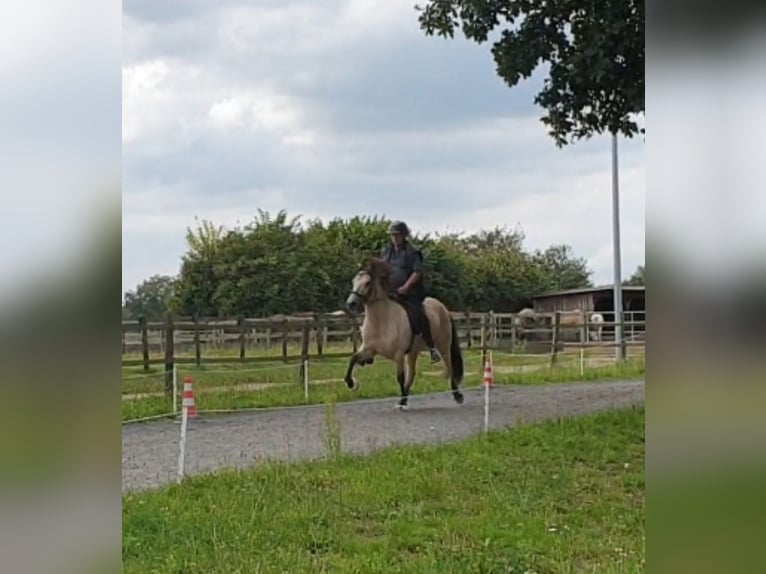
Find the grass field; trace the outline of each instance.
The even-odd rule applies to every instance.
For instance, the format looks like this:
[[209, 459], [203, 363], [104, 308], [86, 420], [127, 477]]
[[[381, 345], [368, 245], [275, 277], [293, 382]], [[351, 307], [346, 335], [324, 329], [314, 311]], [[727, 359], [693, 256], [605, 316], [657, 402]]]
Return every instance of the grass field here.
[[207, 574], [212, 573], [444, 573], [636, 573], [644, 571], [644, 408], [634, 408], [500, 431], [446, 446], [394, 448], [369, 457], [333, 456], [319, 463], [265, 465], [256, 469], [195, 478], [158, 491], [127, 495], [123, 499], [123, 573]]
[[[179, 387], [185, 375], [193, 377], [197, 408], [212, 410], [300, 405], [306, 403], [298, 362], [286, 365], [280, 360], [268, 363], [189, 365], [178, 365]], [[562, 355], [560, 362], [552, 369], [548, 368], [548, 356], [513, 355], [506, 353], [494, 353], [495, 379], [498, 384], [523, 384], [640, 377], [644, 375], [645, 361], [643, 354], [637, 354], [622, 365], [607, 364], [587, 367], [581, 374], [578, 354]], [[342, 381], [347, 365], [346, 359], [328, 359], [312, 362], [309, 367], [309, 403], [341, 402], [362, 398], [396, 397], [399, 392], [395, 379], [395, 366], [389, 361], [380, 358], [372, 366], [358, 367], [355, 372], [361, 386], [357, 393], [350, 392]], [[163, 367], [157, 366], [149, 377], [145, 377], [142, 367], [123, 367], [123, 383], [122, 421], [172, 412], [172, 401], [163, 395]], [[418, 363], [417, 376], [411, 394], [448, 390], [448, 383], [441, 375], [441, 367], [430, 365], [423, 357]], [[470, 387], [481, 383], [480, 351], [464, 351], [466, 377], [463, 386]]]

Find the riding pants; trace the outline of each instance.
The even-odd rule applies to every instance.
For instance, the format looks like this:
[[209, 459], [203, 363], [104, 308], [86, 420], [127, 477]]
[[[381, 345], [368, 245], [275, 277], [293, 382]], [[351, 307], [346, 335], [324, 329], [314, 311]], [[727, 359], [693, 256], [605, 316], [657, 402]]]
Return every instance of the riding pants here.
[[414, 311], [416, 329], [423, 339], [429, 349], [433, 349], [435, 346], [432, 335], [430, 326], [430, 322], [425, 311], [424, 304], [424, 296], [416, 294], [399, 295], [399, 297], [407, 303]]

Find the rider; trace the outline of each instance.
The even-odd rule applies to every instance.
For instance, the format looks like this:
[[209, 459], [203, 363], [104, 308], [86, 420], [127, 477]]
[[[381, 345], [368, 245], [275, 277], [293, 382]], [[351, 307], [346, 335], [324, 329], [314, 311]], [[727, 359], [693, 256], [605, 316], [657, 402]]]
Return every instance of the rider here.
[[406, 223], [399, 221], [393, 221], [389, 227], [389, 232], [392, 242], [382, 249], [381, 258], [391, 264], [393, 269], [390, 281], [391, 288], [395, 291], [399, 298], [409, 305], [415, 312], [416, 327], [429, 349], [431, 362], [436, 363], [440, 361], [440, 356], [434, 344], [429, 321], [423, 306], [425, 295], [423, 281], [423, 259], [421, 251], [407, 241], [410, 231]]

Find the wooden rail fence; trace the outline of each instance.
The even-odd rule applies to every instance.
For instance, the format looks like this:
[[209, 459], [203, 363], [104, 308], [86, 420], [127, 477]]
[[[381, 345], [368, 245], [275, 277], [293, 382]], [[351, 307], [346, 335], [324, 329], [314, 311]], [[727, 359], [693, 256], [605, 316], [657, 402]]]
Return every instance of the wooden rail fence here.
[[[363, 318], [337, 314], [307, 314], [299, 316], [282, 316], [267, 318], [204, 319], [167, 316], [164, 321], [147, 321], [143, 319], [122, 322], [122, 340], [123, 366], [142, 366], [144, 371], [149, 371], [152, 365], [164, 365], [166, 390], [171, 393], [173, 365], [182, 364], [245, 363], [281, 360], [286, 363], [313, 359], [349, 357], [348, 344], [356, 353], [361, 341], [359, 330]], [[572, 347], [615, 347], [614, 330], [619, 323], [612, 320], [600, 324], [602, 331], [601, 341], [593, 341], [594, 325], [584, 322], [562, 324], [561, 318], [569, 313], [537, 313], [534, 325], [522, 324], [517, 314], [452, 312], [462, 348], [481, 350], [482, 362], [488, 350], [549, 354], [553, 365], [559, 352]], [[626, 356], [626, 347], [644, 345], [645, 313], [624, 312], [621, 323], [624, 335], [622, 356]], [[341, 344], [347, 348], [342, 351], [331, 351], [331, 344]], [[298, 353], [291, 353], [290, 345], [300, 345]], [[218, 352], [218, 356], [207, 356], [203, 350]], [[281, 347], [278, 355], [271, 353], [275, 346]]]

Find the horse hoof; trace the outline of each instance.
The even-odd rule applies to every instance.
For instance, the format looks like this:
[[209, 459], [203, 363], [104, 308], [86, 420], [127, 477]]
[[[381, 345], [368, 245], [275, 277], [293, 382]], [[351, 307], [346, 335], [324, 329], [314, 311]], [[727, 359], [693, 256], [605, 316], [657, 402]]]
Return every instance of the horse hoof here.
[[453, 397], [456, 403], [461, 405], [464, 401], [464, 396], [463, 394], [459, 392], [455, 392], [454, 394], [453, 392]]
[[358, 381], [354, 378], [350, 378], [352, 379], [345, 381], [349, 390], [353, 391], [357, 391], [359, 389], [359, 385]]
[[398, 403], [395, 408], [398, 410], [402, 411], [406, 411], [409, 410], [409, 406], [406, 404], [404, 404]]

